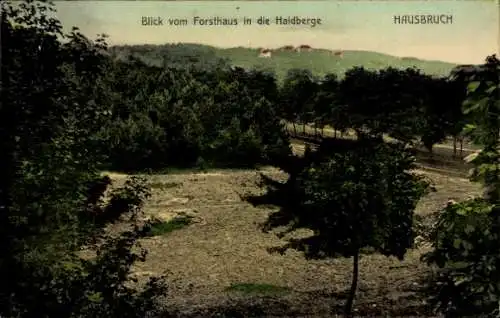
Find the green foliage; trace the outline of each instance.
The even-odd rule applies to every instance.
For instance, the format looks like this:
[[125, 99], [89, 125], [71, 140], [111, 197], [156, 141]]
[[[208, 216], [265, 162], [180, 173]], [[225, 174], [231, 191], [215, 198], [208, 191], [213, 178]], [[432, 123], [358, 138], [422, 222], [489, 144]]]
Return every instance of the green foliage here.
[[423, 103], [424, 89], [422, 82], [428, 79], [418, 71], [411, 68], [403, 71], [390, 68], [376, 72], [371, 72], [361, 68], [354, 68], [346, 72], [345, 77], [340, 84], [340, 103], [347, 105], [352, 128], [356, 130], [370, 131], [371, 134], [376, 135], [384, 132], [399, 135], [405, 133], [398, 127], [403, 127], [415, 131], [419, 127], [411, 127], [419, 123], [414, 121]]
[[306, 251], [307, 256], [314, 257], [335, 256], [339, 255], [350, 256], [359, 248], [369, 246], [386, 255], [393, 255], [402, 258], [407, 248], [411, 246], [411, 230], [413, 210], [418, 200], [425, 192], [427, 182], [421, 177], [408, 172], [413, 166], [413, 156], [400, 145], [388, 145], [368, 140], [350, 144], [344, 149], [336, 148], [332, 154], [317, 158], [298, 169], [299, 173], [290, 177], [287, 187], [289, 202], [286, 206], [288, 210], [280, 212], [283, 217], [286, 212], [286, 218], [272, 217], [267, 226], [274, 227], [288, 224], [290, 229], [305, 228], [313, 230], [315, 236], [299, 241], [294, 241], [293, 246]]
[[434, 250], [423, 258], [429, 262], [434, 263], [443, 269], [439, 274], [438, 281], [441, 285], [433, 300], [438, 307], [451, 316], [462, 315], [470, 316], [482, 315], [494, 312], [498, 307], [500, 285], [497, 274], [499, 266], [498, 254], [491, 254], [498, 245], [498, 233], [493, 232], [491, 215], [492, 205], [480, 198], [449, 205], [440, 213], [438, 223], [431, 235], [431, 242], [434, 242]]
[[[310, 237], [298, 239], [290, 239], [288, 244], [270, 250], [284, 253], [289, 247], [303, 251], [308, 258], [340, 257], [355, 257], [353, 286], [348, 304], [352, 302], [356, 286], [359, 254], [363, 248], [369, 248], [388, 256], [395, 256], [402, 260], [407, 249], [412, 246], [412, 230], [413, 212], [418, 201], [427, 191], [429, 182], [421, 176], [409, 172], [414, 166], [414, 155], [401, 144], [387, 144], [378, 139], [367, 138], [356, 141], [337, 140], [321, 145], [317, 152], [311, 151], [301, 160], [296, 159], [284, 169], [290, 173], [290, 177], [285, 184], [265, 178], [264, 184], [268, 186], [268, 193], [262, 197], [247, 197], [252, 204], [275, 204], [283, 208], [270, 216], [264, 227], [266, 231], [277, 227], [286, 226], [286, 230], [277, 235], [281, 237], [300, 228], [310, 229], [314, 233]], [[347, 304], [347, 314], [350, 314], [351, 306]]]
[[319, 83], [318, 91], [315, 96], [314, 115], [314, 121], [318, 127], [322, 127], [329, 125], [338, 130], [342, 131], [350, 127], [350, 116], [347, 110], [348, 106], [340, 103], [340, 82], [336, 75], [332, 74], [327, 74]]
[[385, 134], [399, 141], [414, 145], [419, 139], [431, 152], [434, 145], [450, 135], [458, 136], [465, 122], [461, 106], [465, 94], [463, 83], [445, 78], [432, 77], [412, 68], [401, 70], [391, 67], [373, 72], [362, 67], [355, 67], [346, 72], [344, 78], [339, 80], [334, 74], [328, 74], [322, 79], [315, 79], [308, 70], [290, 70], [281, 89], [281, 107], [282, 119], [292, 123], [309, 124], [314, 123], [316, 128], [328, 125], [342, 132], [352, 128], [359, 134], [378, 136]]
[[[2, 46], [2, 102], [0, 109], [0, 163], [2, 167], [0, 179], [0, 241], [3, 256], [0, 260], [0, 273], [4, 280], [0, 287], [0, 315], [10, 317], [143, 317], [157, 308], [159, 297], [166, 291], [163, 282], [154, 278], [142, 292], [128, 287], [130, 268], [135, 261], [143, 259], [145, 253], [137, 254], [131, 251], [139, 238], [145, 235], [139, 226], [113, 237], [104, 233], [105, 226], [128, 214], [133, 218], [137, 215], [148, 192], [140, 180], [129, 180], [123, 188], [112, 191], [109, 202], [103, 201], [103, 195], [111, 182], [109, 178], [99, 176], [97, 164], [102, 157], [98, 144], [106, 140], [94, 132], [109, 122], [109, 108], [100, 102], [108, 99], [102, 81], [107, 65], [107, 58], [101, 54], [107, 48], [101, 37], [93, 43], [75, 30], [64, 36], [60, 22], [48, 16], [53, 7], [42, 2], [27, 1], [14, 3], [2, 2], [1, 37], [8, 45]], [[80, 251], [85, 248], [96, 251], [97, 257], [90, 259], [81, 258]]]
[[[468, 133], [472, 135], [475, 141], [485, 146], [472, 161], [475, 166], [472, 176], [472, 180], [480, 182], [485, 186], [485, 198], [491, 202], [500, 205], [500, 103], [499, 99], [500, 93], [500, 62], [495, 55], [487, 58], [486, 63], [482, 72], [478, 74], [472, 75], [470, 83], [468, 87], [468, 98], [464, 105], [464, 112], [468, 114], [472, 117], [472, 122], [468, 127]], [[499, 217], [499, 227], [500, 225], [500, 215]]]
[[117, 189], [111, 192], [111, 198], [108, 203], [102, 214], [105, 219], [103, 223], [109, 223], [117, 220], [118, 217], [126, 213], [131, 214], [133, 220], [140, 212], [146, 199], [150, 198], [150, 190], [145, 179], [137, 177], [132, 177], [127, 179], [123, 187]]
[[[121, 188], [107, 191], [112, 182], [98, 173], [101, 168], [124, 170], [162, 169], [169, 167], [251, 166], [272, 163], [291, 174], [286, 184], [269, 181], [268, 200], [283, 207], [281, 212], [270, 217], [267, 228], [285, 225], [291, 230], [302, 227], [313, 230], [314, 236], [301, 240], [292, 240], [288, 246], [305, 251], [308, 257], [353, 256], [356, 276], [359, 255], [365, 248], [402, 258], [412, 243], [412, 215], [417, 201], [426, 191], [427, 181], [409, 172], [413, 167], [413, 157], [402, 144], [386, 145], [378, 137], [385, 133], [407, 143], [419, 137], [429, 149], [446, 135], [457, 135], [466, 122], [485, 148], [473, 162], [477, 167], [472, 177], [486, 185], [485, 200], [467, 202], [443, 213], [434, 236], [437, 248], [431, 260], [447, 268], [452, 281], [463, 278], [449, 298], [456, 313], [467, 312], [456, 304], [460, 296], [472, 302], [482, 297], [484, 308], [490, 311], [498, 294], [498, 285], [487, 285], [498, 277], [498, 236], [500, 229], [498, 159], [498, 60], [490, 59], [485, 73], [471, 84], [469, 92], [472, 106], [465, 109], [466, 119], [459, 107], [464, 89], [463, 82], [432, 78], [413, 69], [368, 71], [362, 68], [351, 68], [342, 80], [331, 74], [319, 80], [312, 71], [294, 69], [288, 73], [282, 87], [278, 88], [274, 74], [256, 69], [229, 66], [216, 50], [193, 45], [187, 55], [183, 46], [163, 46], [160, 53], [152, 46], [120, 48], [108, 50], [104, 35], [92, 42], [75, 29], [64, 35], [59, 20], [49, 17], [53, 7], [42, 2], [2, 2], [2, 104], [0, 108], [0, 243], [4, 257], [0, 259], [0, 273], [14, 284], [0, 284], [0, 315], [12, 317], [142, 317], [158, 313], [161, 297], [166, 291], [163, 280], [155, 278], [141, 292], [130, 287], [129, 273], [134, 262], [144, 260], [145, 252], [133, 253], [142, 237], [162, 234], [188, 225], [189, 219], [138, 226], [135, 222], [149, 193], [144, 180], [132, 178]], [[282, 119], [296, 123], [330, 125], [341, 130], [352, 128], [358, 131], [360, 140], [353, 142], [323, 142], [318, 153], [309, 149], [303, 159], [293, 157]], [[130, 222], [131, 230], [112, 235], [104, 229], [118, 221]], [[98, 253], [94, 258], [81, 258], [81, 249]], [[454, 266], [463, 262], [468, 264], [458, 270]], [[267, 289], [247, 286], [242, 289]]]
[[175, 230], [181, 229], [188, 225], [192, 223], [191, 217], [177, 217], [169, 221], [164, 222], [160, 221], [154, 222], [152, 223], [148, 232], [148, 236], [155, 236], [164, 235], [171, 232]]
[[277, 155], [290, 152], [283, 125], [279, 121], [276, 107], [277, 89], [274, 77], [266, 73], [235, 68], [198, 69], [194, 70], [154, 67], [133, 59], [128, 61], [113, 61], [110, 65], [105, 79], [112, 107], [112, 120], [101, 127], [99, 134], [106, 142], [101, 144], [102, 152], [108, 155], [107, 169], [134, 171], [149, 169], [161, 169], [169, 166], [191, 167], [203, 161], [205, 166], [250, 166], [267, 162]]
[[174, 68], [178, 69], [203, 70], [219, 68], [229, 68], [229, 62], [217, 55], [216, 49], [207, 46], [196, 44], [165, 44], [163, 45], [132, 45], [114, 46], [110, 48], [110, 53], [117, 58], [121, 60], [126, 60], [131, 56], [136, 58], [148, 64], [156, 66]]
[[468, 92], [468, 98], [464, 104], [464, 112], [468, 114], [470, 122], [466, 128], [484, 147], [481, 151], [467, 158], [475, 166], [471, 175], [471, 181], [483, 183], [485, 191], [483, 197], [449, 205], [440, 214], [438, 224], [432, 236], [433, 240], [434, 250], [425, 256], [428, 262], [436, 264], [442, 269], [437, 281], [442, 285], [437, 293], [435, 300], [442, 310], [451, 316], [462, 315], [475, 315], [494, 316], [499, 314], [500, 296], [500, 173], [499, 135], [500, 131], [500, 106], [498, 99], [500, 76], [500, 62], [493, 56], [488, 58], [483, 68], [471, 76]]
[[[490, 232], [491, 224], [490, 214], [491, 212], [491, 206], [481, 198], [465, 201], [460, 203], [450, 204], [441, 212], [438, 224], [439, 231], [434, 231], [433, 238], [437, 242], [436, 249], [436, 254], [434, 260], [439, 266], [444, 266], [447, 260], [461, 259], [465, 260], [473, 253], [483, 254], [489, 249], [479, 249], [482, 243], [486, 248], [492, 241], [492, 237], [496, 234]], [[471, 242], [478, 243], [478, 246], [473, 246]]]
[[444, 140], [449, 135], [455, 136], [459, 135], [464, 125], [465, 118], [461, 108], [461, 105], [465, 98], [465, 90], [463, 86], [460, 82], [443, 78], [434, 78], [427, 82], [426, 90], [428, 98], [422, 109], [420, 122], [421, 121], [420, 131], [421, 139], [425, 147], [432, 151], [433, 145]]
[[282, 104], [280, 108], [284, 115], [282, 118], [293, 122], [306, 123], [311, 122], [315, 104], [314, 99], [318, 88], [317, 81], [309, 70], [292, 69], [288, 72], [281, 89], [281, 93], [280, 100]]

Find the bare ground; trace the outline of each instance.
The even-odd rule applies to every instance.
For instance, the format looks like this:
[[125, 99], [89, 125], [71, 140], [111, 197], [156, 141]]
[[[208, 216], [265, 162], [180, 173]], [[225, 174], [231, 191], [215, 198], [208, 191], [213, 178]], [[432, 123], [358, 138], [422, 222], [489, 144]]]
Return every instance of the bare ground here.
[[[208, 173], [191, 173], [147, 176], [154, 186], [152, 197], [144, 207], [147, 215], [167, 218], [186, 211], [195, 216], [195, 223], [166, 235], [142, 240], [143, 247], [149, 250], [148, 259], [134, 268], [135, 275], [141, 278], [161, 274], [167, 274], [170, 290], [167, 303], [170, 309], [179, 310], [178, 316], [211, 317], [216, 312], [225, 312], [229, 317], [250, 316], [284, 316], [333, 317], [340, 312], [350, 283], [352, 263], [351, 259], [306, 260], [297, 252], [289, 251], [284, 256], [267, 253], [266, 248], [280, 245], [284, 242], [271, 233], [265, 235], [259, 228], [258, 224], [264, 221], [272, 209], [256, 208], [240, 199], [241, 194], [263, 192], [257, 186], [259, 171], [219, 171]], [[409, 250], [404, 262], [378, 255], [364, 255], [361, 260], [359, 285], [355, 307], [360, 316], [430, 316], [429, 308], [420, 294], [421, 280], [433, 271], [419, 259], [427, 248]], [[460, 200], [479, 193], [478, 187], [463, 178], [427, 171], [420, 171], [432, 178], [438, 191], [429, 195], [419, 203], [416, 213], [425, 215], [443, 207], [449, 199]], [[289, 287], [292, 292], [281, 296], [247, 296], [225, 291], [233, 283], [262, 283]], [[262, 172], [285, 180], [287, 175], [275, 169], [267, 168]], [[115, 179], [123, 179], [121, 175], [111, 175]]]

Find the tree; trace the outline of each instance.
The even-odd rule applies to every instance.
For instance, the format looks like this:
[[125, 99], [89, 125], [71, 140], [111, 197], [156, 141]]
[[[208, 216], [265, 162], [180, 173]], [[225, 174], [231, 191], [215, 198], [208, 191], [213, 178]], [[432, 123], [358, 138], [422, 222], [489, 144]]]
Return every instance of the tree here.
[[481, 183], [484, 188], [484, 196], [449, 205], [440, 213], [438, 224], [432, 235], [434, 250], [425, 256], [426, 261], [437, 265], [442, 269], [437, 280], [441, 285], [435, 299], [441, 310], [451, 316], [498, 316], [500, 308], [500, 240], [500, 135], [500, 61], [494, 56], [489, 56], [484, 65], [470, 74], [467, 98], [464, 104], [464, 111], [470, 123], [466, 128], [476, 142], [484, 146], [482, 150], [466, 158], [475, 166], [470, 176], [471, 181]]
[[346, 72], [344, 79], [340, 83], [339, 97], [340, 104], [345, 106], [344, 111], [348, 114], [350, 127], [360, 133], [379, 136], [385, 133], [403, 142], [411, 142], [417, 134], [422, 120], [422, 106], [425, 102], [426, 92], [425, 83], [429, 80], [429, 76], [423, 75], [417, 70], [411, 69], [401, 70], [390, 68], [378, 71], [368, 71], [361, 67], [356, 67]]
[[334, 130], [335, 138], [337, 130], [343, 131], [344, 129], [348, 127], [349, 121], [349, 115], [342, 106], [339, 101], [339, 80], [335, 74], [327, 74], [321, 82], [319, 88], [315, 101], [314, 112], [316, 120], [323, 132], [324, 126], [329, 124]]
[[[101, 144], [102, 151], [108, 155], [106, 169], [131, 171], [158, 170], [168, 166], [193, 167], [200, 161], [212, 166], [251, 166], [268, 162], [273, 155], [289, 152], [287, 134], [278, 116], [277, 97], [278, 91], [274, 76], [268, 73], [240, 68], [164, 68], [147, 64], [136, 57], [123, 61], [109, 61], [104, 81], [109, 97], [107, 101], [111, 107], [113, 120], [101, 127], [100, 134], [108, 141]], [[244, 140], [251, 140], [252, 147], [246, 147]]]
[[272, 214], [264, 225], [265, 231], [281, 226], [287, 226], [288, 230], [277, 234], [281, 237], [300, 228], [310, 229], [314, 235], [304, 239], [290, 239], [286, 245], [272, 250], [283, 253], [288, 247], [303, 251], [307, 258], [342, 257], [353, 257], [353, 278], [349, 296], [346, 306], [346, 314], [351, 316], [354, 297], [357, 286], [360, 250], [368, 246], [385, 255], [394, 255], [402, 260], [406, 251], [412, 244], [412, 222], [414, 209], [420, 197], [424, 194], [429, 183], [421, 177], [408, 171], [413, 168], [414, 156], [400, 144], [392, 145], [369, 138], [357, 141], [341, 140], [334, 140], [320, 146], [319, 150], [310, 152], [301, 160], [284, 169], [291, 175], [285, 184], [264, 177], [264, 183], [269, 189], [264, 197], [248, 197], [249, 202], [256, 204], [276, 204], [282, 208], [279, 212]]
[[[107, 45], [101, 37], [92, 43], [75, 29], [65, 36], [58, 20], [49, 16], [54, 7], [42, 2], [27, 1], [1, 4], [2, 64], [2, 104], [0, 108], [0, 163], [2, 167], [0, 179], [0, 242], [3, 256], [0, 260], [0, 275], [10, 283], [0, 284], [0, 315], [10, 317], [78, 317], [101, 316], [142, 317], [156, 309], [158, 297], [165, 291], [162, 281], [152, 280], [150, 286], [141, 292], [127, 286], [131, 265], [145, 255], [133, 253], [132, 249], [145, 228], [135, 227], [115, 237], [106, 236], [103, 227], [125, 215], [137, 216], [148, 191], [139, 180], [130, 180], [124, 188], [114, 193], [109, 204], [104, 204], [101, 200], [110, 180], [99, 175], [97, 162], [103, 157], [97, 146], [102, 140], [94, 133], [109, 120], [109, 105], [101, 104], [108, 96], [101, 83], [107, 60], [103, 54]], [[78, 254], [83, 247], [92, 248], [93, 241], [99, 246], [93, 248], [99, 255], [93, 259], [85, 260]]]
[[[493, 204], [500, 204], [500, 97], [500, 62], [495, 55], [486, 58], [485, 71], [472, 76], [472, 80], [468, 88], [469, 96], [464, 106], [465, 114], [469, 114], [473, 119], [474, 124], [469, 125], [468, 129], [475, 137], [476, 141], [484, 145], [483, 149], [473, 161], [478, 163], [477, 169], [473, 174], [473, 180], [481, 181], [486, 188], [485, 190], [484, 197], [487, 201]], [[498, 214], [496, 223], [500, 226], [500, 214]]]
[[[421, 141], [431, 154], [434, 145], [445, 140], [447, 136], [451, 135], [455, 137], [459, 135], [464, 125], [464, 120], [461, 106], [465, 98], [465, 91], [462, 85], [456, 81], [445, 78], [431, 78], [426, 84], [426, 88], [427, 97], [422, 112], [422, 125], [420, 128]], [[454, 149], [454, 154], [456, 153], [456, 149]]]
[[286, 76], [280, 93], [281, 109], [284, 115], [284, 119], [291, 122], [294, 126], [294, 133], [296, 134], [295, 123], [303, 123], [303, 132], [305, 135], [305, 125], [309, 123], [312, 118], [314, 101], [315, 94], [318, 86], [313, 75], [310, 70], [292, 69], [288, 71]]

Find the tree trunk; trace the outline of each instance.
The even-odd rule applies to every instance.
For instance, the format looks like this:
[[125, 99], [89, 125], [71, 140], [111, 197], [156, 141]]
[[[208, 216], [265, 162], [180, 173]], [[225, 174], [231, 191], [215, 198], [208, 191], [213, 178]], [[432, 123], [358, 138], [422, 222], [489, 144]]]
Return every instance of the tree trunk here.
[[457, 153], [457, 138], [455, 135], [453, 138], [453, 158], [455, 158]]
[[336, 140], [337, 136], [337, 130], [336, 129], [332, 130], [334, 131], [334, 137]]
[[303, 134], [306, 135], [306, 125], [304, 122], [303, 127]]
[[294, 137], [297, 137], [297, 133], [296, 126], [295, 122], [291, 123], [293, 124], [294, 133]]
[[361, 130], [359, 129], [355, 129], [355, 135], [357, 140], [359, 140], [363, 138], [363, 134]]
[[353, 265], [352, 280], [350, 289], [347, 301], [345, 307], [345, 317], [349, 318], [353, 317], [353, 312], [352, 314], [353, 308], [354, 300], [358, 282], [359, 268], [359, 250], [357, 250], [354, 255], [353, 260]]
[[460, 139], [460, 156], [462, 159], [463, 155], [463, 142], [464, 138], [462, 136]]

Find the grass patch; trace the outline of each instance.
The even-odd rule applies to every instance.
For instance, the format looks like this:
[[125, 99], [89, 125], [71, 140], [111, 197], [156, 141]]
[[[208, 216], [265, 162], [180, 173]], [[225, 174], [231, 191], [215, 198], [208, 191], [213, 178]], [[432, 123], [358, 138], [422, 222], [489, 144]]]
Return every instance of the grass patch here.
[[273, 285], [271, 284], [266, 284], [244, 283], [238, 283], [236, 284], [231, 284], [231, 286], [227, 288], [226, 287], [226, 291], [233, 292], [237, 292], [245, 294], [260, 295], [281, 295], [290, 293], [291, 289], [287, 287]]
[[177, 217], [169, 221], [163, 222], [156, 222], [152, 224], [150, 229], [147, 236], [158, 236], [167, 234], [173, 231], [181, 229], [191, 224], [192, 222], [192, 217], [183, 216], [185, 217]]
[[164, 190], [168, 189], [173, 188], [179, 185], [179, 183], [173, 182], [153, 182], [149, 184], [152, 189]]

